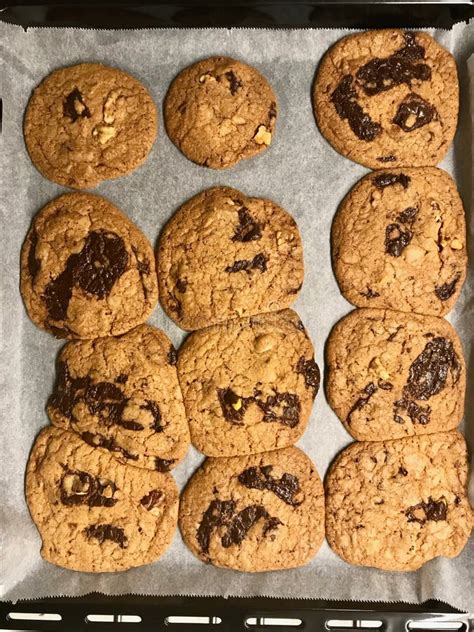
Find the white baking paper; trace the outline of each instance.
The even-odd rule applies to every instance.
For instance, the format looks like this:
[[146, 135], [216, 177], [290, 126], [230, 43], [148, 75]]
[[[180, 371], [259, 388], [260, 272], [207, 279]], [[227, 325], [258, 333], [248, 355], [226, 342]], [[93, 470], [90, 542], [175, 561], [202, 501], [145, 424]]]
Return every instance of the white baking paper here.
[[[215, 568], [198, 561], [184, 546], [178, 533], [170, 550], [156, 564], [116, 574], [86, 574], [60, 569], [40, 559], [40, 537], [29, 516], [24, 497], [24, 471], [30, 448], [39, 429], [48, 423], [44, 405], [53, 385], [55, 356], [63, 343], [37, 328], [28, 320], [18, 291], [20, 248], [33, 214], [50, 199], [65, 191], [39, 174], [29, 160], [22, 137], [22, 118], [32, 89], [55, 67], [86, 61], [96, 61], [121, 67], [146, 83], [160, 109], [159, 138], [145, 165], [129, 176], [103, 184], [94, 190], [122, 208], [154, 244], [164, 223], [185, 200], [204, 189], [217, 184], [233, 186], [251, 195], [273, 198], [296, 217], [303, 237], [306, 271], [303, 291], [295, 305], [314, 342], [318, 361], [322, 368], [324, 345], [332, 325], [352, 308], [340, 294], [331, 269], [329, 241], [331, 220], [343, 196], [367, 170], [338, 155], [319, 134], [313, 118], [310, 93], [316, 67], [325, 49], [346, 33], [335, 30], [297, 30], [231, 29], [98, 31], [75, 29], [28, 29], [0, 24], [2, 59], [3, 134], [1, 138], [3, 227], [1, 232], [2, 344], [1, 411], [2, 415], [1, 454], [2, 598], [11, 600], [59, 595], [81, 595], [95, 590], [106, 593], [181, 594], [293, 597], [421, 602], [434, 597], [466, 610], [474, 607], [473, 575], [474, 561], [474, 539], [456, 560], [435, 559], [418, 572], [405, 574], [352, 567], [336, 557], [325, 543], [311, 563], [301, 569], [253, 575]], [[195, 165], [182, 156], [165, 135], [161, 112], [163, 99], [170, 82], [179, 70], [198, 59], [215, 54], [231, 55], [258, 67], [269, 80], [278, 96], [279, 116], [273, 144], [263, 155], [242, 162], [233, 169], [217, 172]], [[455, 175], [470, 217], [471, 186], [469, 93], [467, 59], [472, 52], [474, 28], [463, 24], [450, 31], [434, 31], [434, 36], [457, 57], [461, 82], [461, 115], [454, 148], [441, 166]], [[328, 406], [323, 392], [319, 392], [307, 432], [299, 445], [311, 456], [322, 476], [336, 453], [350, 442], [350, 438]], [[470, 360], [469, 433], [472, 440], [474, 425], [473, 275], [472, 270], [462, 296], [450, 318], [463, 338], [466, 355]], [[157, 306], [150, 322], [165, 329], [177, 346], [185, 336]], [[193, 449], [174, 474], [182, 486], [203, 458]]]

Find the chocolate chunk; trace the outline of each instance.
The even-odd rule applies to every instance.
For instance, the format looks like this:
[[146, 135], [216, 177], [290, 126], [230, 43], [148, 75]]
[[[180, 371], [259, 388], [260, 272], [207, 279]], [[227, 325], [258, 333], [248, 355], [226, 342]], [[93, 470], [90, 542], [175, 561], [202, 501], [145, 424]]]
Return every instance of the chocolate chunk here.
[[435, 293], [438, 298], [442, 301], [446, 301], [452, 296], [455, 291], [457, 282], [459, 278], [459, 275], [456, 275], [452, 281], [448, 283], [444, 283], [444, 284], [435, 288]]
[[417, 423], [421, 425], [426, 425], [430, 422], [431, 408], [430, 406], [422, 407], [412, 400], [404, 398], [395, 402], [394, 405], [394, 421], [398, 423], [404, 423], [404, 419], [398, 413], [405, 410], [413, 423]]
[[158, 433], [163, 431], [164, 429], [162, 422], [162, 417], [161, 412], [159, 406], [157, 402], [152, 400], [145, 400], [145, 404], [141, 405], [140, 408], [148, 411], [152, 414], [153, 422], [150, 427], [153, 431]]
[[398, 183], [402, 185], [404, 189], [407, 189], [411, 180], [410, 177], [402, 173], [398, 174], [389, 173], [385, 173], [374, 177], [373, 182], [378, 189], [383, 189], [389, 186], [394, 185]]
[[411, 241], [413, 234], [410, 230], [403, 231], [400, 225], [392, 223], [386, 227], [385, 236], [385, 253], [391, 255], [389, 256], [397, 257], [401, 256], [402, 252]]
[[33, 283], [35, 278], [41, 267], [41, 262], [36, 257], [35, 253], [38, 240], [38, 237], [35, 229], [33, 229], [30, 234], [30, 238], [29, 239], [30, 245], [28, 253], [28, 267], [29, 273]]
[[173, 345], [171, 345], [167, 356], [168, 365], [169, 364], [173, 366], [176, 365], [177, 361], [177, 356], [178, 358], [177, 352]]
[[403, 467], [399, 467], [398, 474], [404, 477], [406, 477], [408, 475], [408, 471]]
[[245, 413], [248, 406], [251, 401], [254, 401], [253, 398], [249, 398], [241, 397], [235, 393], [232, 389], [228, 388], [224, 389], [217, 389], [217, 393], [223, 416], [228, 421], [234, 424], [241, 424]]
[[415, 221], [418, 211], [418, 207], [408, 207], [402, 211], [398, 216], [397, 219], [401, 222], [407, 224], [411, 224]]
[[262, 253], [258, 253], [252, 260], [241, 260], [235, 261], [232, 265], [225, 268], [225, 271], [229, 273], [234, 273], [242, 271], [250, 272], [252, 269], [256, 269], [263, 273], [267, 270], [268, 257]]
[[175, 285], [177, 290], [181, 293], [185, 293], [187, 288], [188, 283], [187, 280], [180, 278], [178, 278]]
[[377, 161], [384, 163], [393, 162], [397, 160], [396, 156], [392, 155], [387, 155], [389, 156], [385, 156], [377, 157]]
[[50, 317], [54, 320], [65, 320], [67, 316], [67, 310], [72, 294], [73, 287], [79, 287], [86, 292], [102, 299], [109, 295], [115, 283], [123, 274], [127, 268], [129, 257], [123, 239], [113, 233], [102, 231], [89, 233], [80, 253], [70, 255], [67, 260], [65, 269], [54, 279], [47, 284], [43, 297]]
[[302, 283], [300, 283], [297, 287], [287, 290], [287, 294], [291, 295], [298, 294], [302, 287]]
[[416, 522], [423, 526], [426, 521], [445, 521], [447, 518], [447, 504], [444, 498], [437, 501], [430, 497], [427, 502], [422, 502], [414, 506], [409, 507], [405, 512], [408, 522]]
[[359, 292], [360, 295], [364, 296], [368, 299], [369, 299], [381, 296], [380, 295], [379, 293], [373, 290], [369, 287], [366, 288], [368, 289], [364, 292]]
[[235, 544], [241, 544], [245, 538], [249, 530], [261, 519], [265, 519], [263, 534], [265, 536], [269, 530], [275, 529], [281, 523], [278, 518], [271, 517], [263, 506], [259, 505], [251, 505], [239, 512], [232, 520], [227, 529], [227, 532], [222, 536], [221, 541], [223, 547], [228, 548]]
[[297, 506], [301, 504], [302, 500], [296, 502], [295, 497], [301, 490], [297, 476], [285, 472], [280, 478], [274, 478], [271, 474], [273, 466], [269, 465], [260, 467], [251, 467], [243, 471], [238, 477], [239, 482], [246, 487], [251, 489], [268, 490], [272, 492], [287, 504], [291, 506]]
[[351, 417], [354, 412], [360, 409], [367, 404], [370, 399], [377, 390], [377, 386], [372, 382], [371, 382], [365, 386], [363, 390], [363, 394], [359, 397], [351, 408], [348, 414], [346, 419], [346, 423], [351, 424]]
[[60, 486], [60, 499], [63, 504], [67, 506], [78, 505], [86, 505], [90, 507], [111, 507], [115, 505], [117, 500], [112, 497], [116, 490], [115, 484], [111, 481], [99, 479], [84, 471], [66, 469], [61, 479]]
[[74, 123], [79, 118], [90, 118], [91, 114], [89, 108], [85, 104], [82, 95], [79, 90], [76, 88], [66, 96], [63, 102], [63, 116], [70, 118]]
[[388, 391], [391, 391], [393, 388], [393, 384], [387, 381], [386, 381], [379, 379], [377, 385], [380, 389]]
[[227, 501], [213, 500], [207, 509], [204, 513], [200, 524], [197, 531], [197, 540], [202, 552], [207, 554], [209, 551], [210, 538], [214, 529], [228, 524], [235, 512], [236, 504], [232, 499]]
[[229, 82], [230, 86], [230, 91], [232, 95], [235, 95], [238, 90], [238, 88], [242, 87], [242, 83], [237, 77], [233, 71], [229, 71], [225, 73], [225, 75]]
[[84, 391], [90, 384], [90, 380], [89, 376], [83, 377], [73, 378], [70, 373], [67, 363], [63, 362], [59, 362], [57, 368], [57, 377], [55, 387], [53, 393], [49, 399], [48, 405], [59, 411], [63, 415], [69, 419], [71, 419], [74, 406], [83, 396]]
[[128, 375], [124, 374], [121, 374], [115, 378], [115, 382], [119, 383], [120, 384], [125, 384], [128, 380]]
[[373, 141], [381, 132], [382, 128], [380, 124], [373, 122], [370, 116], [364, 112], [357, 99], [357, 94], [353, 86], [353, 79], [352, 75], [346, 75], [342, 79], [332, 94], [331, 99], [340, 118], [348, 121], [350, 128], [358, 138], [367, 142]]
[[438, 115], [435, 107], [426, 101], [420, 96], [414, 93], [410, 93], [400, 104], [393, 120], [393, 123], [399, 126], [404, 132], [409, 132], [419, 128], [431, 122]]
[[128, 541], [123, 528], [118, 527], [108, 524], [96, 524], [85, 528], [84, 532], [87, 537], [97, 539], [101, 545], [107, 540], [111, 541], [119, 545], [122, 549], [128, 547]]
[[155, 469], [160, 472], [164, 473], [165, 472], [169, 472], [172, 467], [176, 460], [177, 459], [164, 459], [157, 457], [155, 457]]
[[130, 430], [143, 430], [143, 425], [133, 421], [127, 421], [122, 419], [124, 410], [129, 400], [123, 394], [120, 388], [113, 383], [105, 382], [98, 382], [100, 383], [90, 384], [85, 391], [84, 398], [90, 413], [99, 417], [100, 421], [107, 427], [114, 425], [118, 425]]
[[169, 301], [169, 306], [170, 310], [176, 314], [178, 318], [181, 318], [182, 314], [182, 304], [180, 300], [176, 298], [177, 297], [169, 292], [168, 291]]
[[459, 378], [461, 367], [458, 357], [454, 349], [452, 342], [443, 337], [437, 337], [428, 342], [420, 355], [414, 360], [409, 369], [409, 374], [407, 383], [403, 390], [405, 397], [421, 400], [426, 400], [442, 391], [445, 387], [449, 370], [455, 384]]
[[[270, 517], [266, 520], [263, 531], [263, 536], [266, 537], [270, 532], [275, 530], [279, 526], [283, 524], [281, 520], [278, 518], [274, 517]], [[274, 536], [270, 538], [274, 540]]]
[[299, 424], [301, 407], [298, 395], [286, 392], [282, 393], [275, 392], [275, 395], [269, 396], [265, 401], [257, 400], [258, 405], [264, 413], [263, 421], [268, 422], [277, 422], [294, 429]]
[[405, 38], [405, 46], [386, 58], [374, 58], [359, 68], [356, 74], [357, 81], [366, 95], [373, 96], [389, 90], [401, 84], [411, 85], [412, 80], [425, 81], [431, 79], [431, 69], [426, 63], [413, 63], [425, 58], [425, 49], [416, 43], [416, 39], [412, 33], [406, 33]]
[[93, 447], [101, 447], [106, 449], [110, 451], [117, 452], [123, 455], [124, 458], [131, 460], [138, 460], [138, 455], [134, 455], [129, 452], [125, 449], [118, 445], [113, 438], [108, 438], [103, 435], [86, 431], [80, 434], [81, 438], [87, 443]]
[[159, 490], [152, 490], [140, 500], [140, 504], [148, 511], [152, 510], [155, 507], [159, 505], [163, 502], [164, 498], [163, 492]]
[[319, 389], [320, 383], [320, 371], [318, 366], [314, 359], [314, 358], [309, 359], [305, 359], [304, 356], [301, 356], [298, 361], [296, 368], [296, 372], [304, 375], [305, 383], [305, 387], [313, 389], [313, 396], [315, 397]]
[[238, 225], [232, 238], [232, 241], [248, 242], [260, 239], [262, 235], [262, 226], [255, 221], [250, 214], [249, 210], [245, 207], [243, 207], [238, 210], [239, 225]]

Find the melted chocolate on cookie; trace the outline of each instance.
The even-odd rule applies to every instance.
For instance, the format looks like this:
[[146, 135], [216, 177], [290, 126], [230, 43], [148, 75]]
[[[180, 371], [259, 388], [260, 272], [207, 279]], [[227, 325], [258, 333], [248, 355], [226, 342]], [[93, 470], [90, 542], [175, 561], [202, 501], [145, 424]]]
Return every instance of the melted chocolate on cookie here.
[[117, 501], [113, 496], [116, 490], [114, 482], [99, 478], [83, 471], [66, 469], [60, 481], [60, 499], [62, 503], [67, 506], [76, 505], [86, 505], [90, 507], [111, 507], [115, 505]]
[[302, 500], [296, 501], [294, 497], [299, 494], [301, 490], [297, 476], [285, 472], [280, 478], [275, 478], [270, 474], [274, 466], [268, 465], [267, 466], [253, 467], [244, 470], [238, 477], [239, 482], [246, 487], [250, 489], [267, 490], [272, 492], [287, 504], [291, 506], [297, 506], [301, 504]]
[[346, 423], [351, 424], [351, 417], [354, 412], [364, 407], [376, 391], [378, 387], [372, 382], [371, 382], [365, 386], [363, 390], [363, 394], [359, 397], [351, 408], [348, 414], [346, 419]]
[[352, 75], [345, 75], [332, 94], [331, 99], [340, 118], [348, 121], [350, 128], [359, 139], [369, 142], [375, 139], [381, 133], [382, 129], [381, 124], [372, 121], [369, 114], [364, 112], [357, 99], [357, 93], [353, 86], [353, 79]]
[[447, 504], [444, 498], [438, 500], [434, 500], [430, 497], [427, 502], [422, 502], [414, 506], [408, 508], [405, 512], [408, 522], [416, 522], [423, 526], [428, 521], [435, 521], [435, 522], [447, 520]]
[[232, 265], [225, 268], [225, 271], [229, 273], [234, 273], [244, 271], [248, 273], [252, 270], [256, 269], [263, 273], [267, 270], [267, 266], [268, 258], [265, 254], [259, 253], [251, 260], [241, 260], [235, 261]]
[[409, 132], [419, 128], [431, 122], [437, 115], [437, 111], [435, 107], [427, 102], [420, 96], [414, 93], [410, 93], [400, 104], [392, 123], [398, 125], [404, 132]]
[[303, 375], [305, 380], [305, 384], [307, 388], [313, 388], [313, 396], [315, 397], [319, 389], [320, 383], [320, 371], [318, 366], [314, 359], [315, 358], [307, 359], [303, 356], [301, 356], [298, 361], [296, 368], [296, 372]]
[[238, 210], [238, 215], [239, 223], [232, 238], [232, 241], [244, 242], [248, 242], [260, 239], [262, 236], [262, 226], [255, 221], [250, 214], [249, 210], [245, 207], [243, 207]]
[[449, 370], [451, 373], [454, 383], [458, 381], [461, 369], [460, 363], [451, 341], [441, 337], [437, 337], [427, 343], [423, 351], [414, 361], [409, 368], [409, 374], [407, 383], [403, 391], [405, 396], [420, 400], [426, 400], [442, 391], [445, 387]]
[[88, 539], [94, 539], [98, 540], [99, 544], [103, 544], [107, 540], [111, 541], [119, 545], [122, 549], [128, 547], [128, 541], [123, 528], [118, 527], [108, 524], [96, 524], [85, 528], [84, 532]]
[[66, 96], [63, 102], [63, 116], [70, 118], [73, 123], [79, 118], [90, 118], [91, 114], [83, 99], [81, 92], [76, 88]]

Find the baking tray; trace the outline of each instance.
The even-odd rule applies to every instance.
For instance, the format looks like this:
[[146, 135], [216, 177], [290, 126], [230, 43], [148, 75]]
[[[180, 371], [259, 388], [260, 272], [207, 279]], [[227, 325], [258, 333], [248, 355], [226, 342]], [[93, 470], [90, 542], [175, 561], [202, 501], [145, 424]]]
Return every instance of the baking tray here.
[[[358, 629], [391, 631], [408, 630], [474, 630], [474, 613], [463, 613], [442, 602], [431, 601], [418, 605], [395, 603], [280, 599], [267, 597], [242, 598], [184, 597], [151, 597], [134, 595], [114, 596], [93, 593], [79, 598], [57, 598], [0, 603], [0, 630], [123, 630], [147, 631], [168, 629], [176, 632], [211, 629], [217, 631], [251, 630], [282, 631], [299, 629], [312, 630], [339, 630]], [[451, 28], [454, 24], [474, 18], [474, 7], [471, 0], [424, 2], [378, 2], [373, 0], [309, 2], [303, 0], [239, 1], [214, 0], [158, 1], [147, 4], [122, 0], [98, 3], [93, 0], [36, 2], [18, 0], [5, 3], [0, 0], [0, 20], [27, 28], [44, 26], [102, 28], [219, 27], [298, 28], [343, 28], [422, 27]]]

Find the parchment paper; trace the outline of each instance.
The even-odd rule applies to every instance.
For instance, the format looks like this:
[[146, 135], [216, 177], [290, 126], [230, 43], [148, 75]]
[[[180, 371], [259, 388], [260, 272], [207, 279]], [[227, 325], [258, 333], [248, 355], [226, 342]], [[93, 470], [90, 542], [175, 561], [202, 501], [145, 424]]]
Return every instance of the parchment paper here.
[[[178, 533], [170, 550], [156, 564], [116, 574], [82, 574], [58, 568], [40, 560], [40, 539], [24, 501], [24, 468], [36, 434], [47, 422], [44, 405], [53, 385], [55, 356], [63, 343], [36, 328], [27, 318], [18, 289], [20, 248], [34, 212], [64, 190], [41, 176], [29, 161], [22, 138], [22, 117], [31, 91], [53, 68], [83, 61], [98, 61], [121, 67], [146, 82], [160, 110], [159, 138], [145, 165], [130, 176], [106, 183], [94, 189], [124, 210], [155, 244], [163, 224], [186, 199], [211, 185], [229, 185], [255, 196], [270, 196], [296, 217], [303, 236], [306, 270], [303, 291], [295, 306], [311, 334], [321, 368], [325, 341], [333, 324], [352, 308], [339, 293], [330, 265], [329, 235], [332, 218], [344, 194], [367, 170], [338, 155], [319, 134], [311, 111], [310, 90], [316, 66], [326, 48], [346, 33], [334, 30], [172, 30], [106, 31], [59, 29], [24, 29], [1, 24], [3, 123], [2, 150], [3, 169], [1, 203], [3, 215], [1, 276], [3, 293], [1, 406], [2, 418], [2, 473], [0, 483], [3, 539], [2, 598], [11, 600], [59, 595], [79, 595], [92, 591], [111, 593], [230, 595], [378, 600], [419, 602], [435, 597], [467, 610], [473, 607], [474, 539], [456, 560], [435, 559], [417, 573], [403, 574], [352, 567], [336, 557], [325, 543], [313, 561], [302, 569], [254, 575], [222, 570], [200, 563], [184, 546]], [[274, 143], [263, 155], [243, 162], [231, 170], [216, 172], [194, 165], [180, 154], [165, 135], [160, 107], [170, 82], [179, 70], [198, 59], [213, 54], [228, 54], [258, 67], [270, 81], [278, 97], [279, 115]], [[474, 27], [460, 24], [451, 31], [435, 31], [434, 36], [457, 56], [461, 81], [461, 118], [454, 148], [441, 166], [455, 175], [469, 213], [471, 196], [469, 91], [466, 60], [472, 52]], [[327, 405], [323, 391], [317, 397], [309, 428], [299, 445], [311, 456], [322, 476], [335, 455], [352, 440]], [[469, 435], [473, 436], [473, 272], [451, 317], [462, 337], [470, 364]], [[150, 322], [164, 329], [178, 346], [185, 335], [157, 308]], [[183, 464], [174, 471], [178, 483], [182, 486], [203, 458], [192, 449]]]

